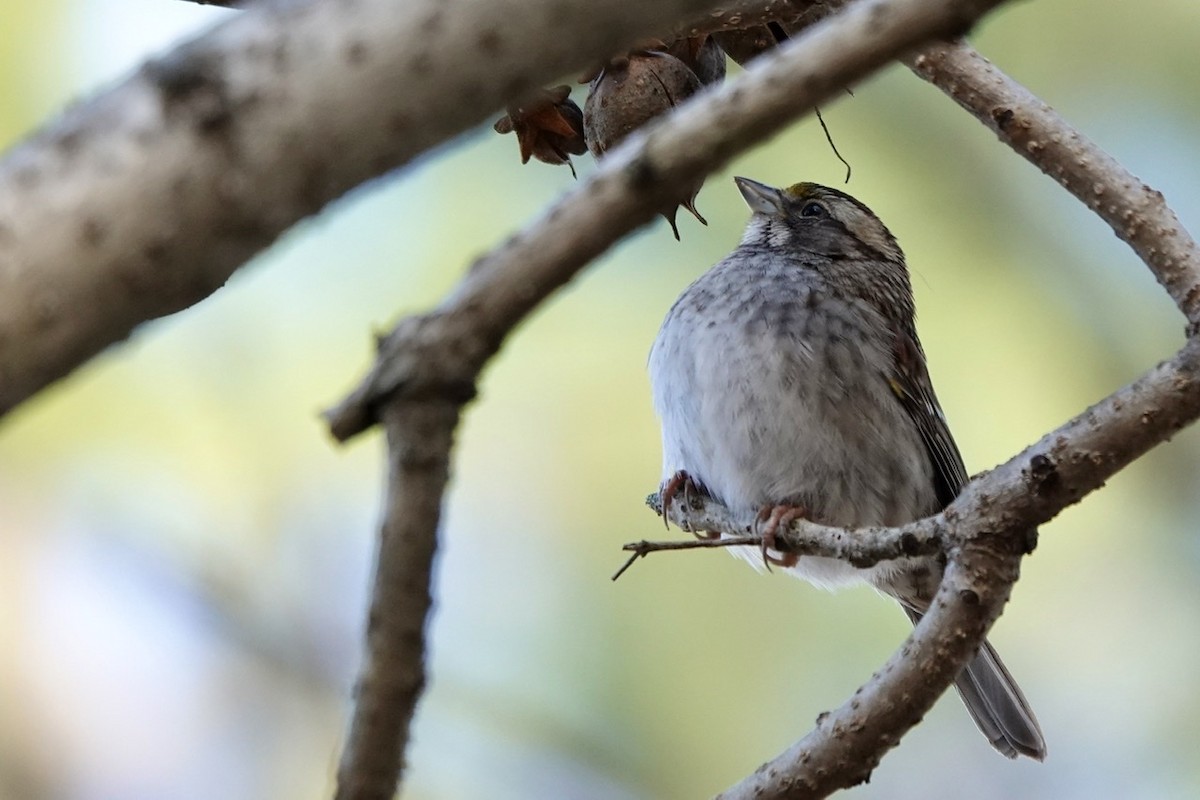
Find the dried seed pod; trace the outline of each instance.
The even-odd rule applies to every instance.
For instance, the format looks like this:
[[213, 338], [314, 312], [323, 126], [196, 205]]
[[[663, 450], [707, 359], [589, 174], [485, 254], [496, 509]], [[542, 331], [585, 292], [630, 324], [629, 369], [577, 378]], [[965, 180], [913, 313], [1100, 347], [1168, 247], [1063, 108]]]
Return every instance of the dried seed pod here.
[[530, 98], [507, 108], [508, 113], [494, 124], [494, 130], [501, 134], [516, 132], [522, 163], [527, 163], [531, 156], [551, 165], [566, 164], [574, 171], [569, 154], [579, 155], [587, 152], [583, 131], [583, 115], [577, 104], [569, 99], [570, 87], [564, 85], [547, 90], [541, 90]]
[[[599, 160], [630, 133], [656, 116], [669, 110], [696, 92], [701, 84], [694, 72], [678, 58], [662, 52], [653, 51], [632, 54], [622, 63], [612, 63], [593, 79], [583, 113], [585, 137], [589, 151]], [[682, 204], [703, 223], [708, 224], [694, 207], [694, 199], [701, 186], [689, 190]], [[668, 211], [661, 212], [671, 224], [675, 237], [679, 238], [674, 218], [676, 207], [673, 203]]]
[[655, 51], [631, 54], [623, 63], [610, 64], [592, 81], [583, 114], [585, 139], [590, 152], [598, 159], [633, 131], [658, 115], [681, 103], [699, 89], [700, 83], [695, 74], [677, 58], [664, 53]]

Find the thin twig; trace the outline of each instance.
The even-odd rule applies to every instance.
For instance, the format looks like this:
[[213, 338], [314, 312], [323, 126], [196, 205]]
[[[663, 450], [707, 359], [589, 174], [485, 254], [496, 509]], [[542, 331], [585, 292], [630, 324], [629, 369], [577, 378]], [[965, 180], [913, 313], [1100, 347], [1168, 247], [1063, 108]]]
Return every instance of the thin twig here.
[[848, 184], [851, 178], [852, 171], [850, 163], [842, 156], [835, 143], [828, 127], [819, 108], [814, 108], [814, 113], [829, 145], [836, 158], [846, 167], [846, 172], [844, 182]]
[[[835, 157], [846, 167], [845, 183], [849, 183], [852, 171], [849, 163], [839, 151], [819, 107], [814, 106], [813, 112]], [[781, 44], [791, 38], [777, 21], [772, 21], [767, 24], [768, 29], [775, 41], [776, 45]], [[845, 89], [850, 94], [850, 88]]]
[[762, 546], [762, 536], [747, 535], [738, 537], [712, 538], [701, 538], [686, 540], [655, 541], [643, 540], [623, 545], [622, 550], [633, 553], [611, 578], [615, 582], [637, 560], [646, 556], [652, 552], [713, 548], [722, 548], [747, 545]]

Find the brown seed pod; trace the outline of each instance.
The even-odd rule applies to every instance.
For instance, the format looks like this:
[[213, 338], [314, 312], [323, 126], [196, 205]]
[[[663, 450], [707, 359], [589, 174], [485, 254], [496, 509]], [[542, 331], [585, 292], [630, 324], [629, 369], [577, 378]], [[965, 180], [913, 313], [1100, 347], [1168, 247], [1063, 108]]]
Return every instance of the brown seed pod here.
[[638, 127], [682, 102], [700, 88], [700, 82], [692, 70], [676, 58], [665, 53], [655, 51], [631, 54], [624, 63], [608, 66], [592, 81], [583, 114], [585, 138], [590, 152], [598, 159]]
[[[699, 90], [701, 84], [694, 72], [678, 58], [661, 51], [633, 53], [622, 63], [612, 63], [592, 80], [584, 110], [584, 131], [588, 149], [598, 161], [630, 133], [658, 115], [671, 109]], [[708, 224], [694, 207], [694, 199], [700, 186], [689, 191], [681, 204], [703, 223]], [[677, 204], [661, 212], [671, 224], [675, 237], [680, 238], [674, 219]]]

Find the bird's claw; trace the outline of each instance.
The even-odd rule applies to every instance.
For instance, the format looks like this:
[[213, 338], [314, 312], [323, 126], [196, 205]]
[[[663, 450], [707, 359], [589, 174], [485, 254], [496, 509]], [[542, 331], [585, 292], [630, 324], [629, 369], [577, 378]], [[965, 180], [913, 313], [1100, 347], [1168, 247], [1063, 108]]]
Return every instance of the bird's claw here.
[[[701, 490], [696, 483], [685, 470], [679, 470], [660, 486], [659, 497], [665, 527], [669, 530], [670, 519], [669, 515], [670, 507], [682, 490], [684, 505], [690, 505], [693, 496], [701, 494]], [[699, 536], [699, 532], [691, 531]]]
[[[797, 554], [783, 552], [777, 547], [776, 534], [781, 525], [786, 526], [795, 520], [804, 518], [807, 512], [803, 506], [782, 504], [773, 506], [767, 506], [760, 510], [755, 523], [755, 531], [761, 538], [761, 551], [764, 564], [769, 571], [772, 564], [786, 568], [794, 567], [800, 558]], [[782, 553], [779, 557], [771, 555], [772, 550]]]

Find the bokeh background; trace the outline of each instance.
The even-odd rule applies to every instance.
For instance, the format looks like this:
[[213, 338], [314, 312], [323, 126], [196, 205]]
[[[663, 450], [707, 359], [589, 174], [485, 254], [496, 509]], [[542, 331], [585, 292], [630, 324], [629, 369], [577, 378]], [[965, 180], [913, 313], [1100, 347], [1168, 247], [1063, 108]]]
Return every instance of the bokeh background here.
[[[477, 256], [574, 184], [567, 169], [518, 164], [516, 143], [483, 127], [414, 166], [370, 184], [294, 230], [200, 306], [153, 323], [18, 410], [0, 425], [0, 799], [9, 800], [328, 798], [360, 647], [384, 460], [378, 433], [335, 447], [318, 417], [369, 365], [371, 331], [438, 301]], [[783, 184], [805, 179], [840, 185], [844, 173], [813, 121], [803, 121], [709, 180], [698, 201], [709, 228], [681, 215], [682, 244], [659, 222], [619, 245], [548, 303], [513, 336], [488, 372], [461, 429], [437, 568], [428, 693], [415, 720], [406, 798], [696, 798], [726, 787], [807, 731], [816, 714], [841, 702], [898, 644], [907, 624], [895, 608], [865, 588], [828, 595], [782, 575], [761, 576], [720, 552], [654, 556], [612, 584], [622, 542], [663, 533], [641, 500], [658, 484], [659, 444], [643, 365], [659, 321], [680, 289], [733, 246], [747, 217], [730, 175]], [[1183, 322], [1145, 268], [1101, 223], [932, 88], [895, 66], [824, 109], [835, 140], [855, 169], [848, 189], [873, 207], [899, 237], [913, 267], [922, 335], [939, 393], [971, 470], [988, 469], [1169, 354], [1182, 342]], [[1046, 764], [1005, 762], [988, 748], [954, 698], [945, 698], [854, 798], [1192, 798], [1200, 795], [1200, 536], [1200, 437], [1192, 430], [1156, 450], [1048, 526], [993, 636], [1038, 712], [1051, 748]], [[980, 48], [1165, 195], [1193, 231], [1200, 231], [1199, 5], [1192, 0], [1115, 3], [1016, 3], [989, 17], [974, 39]], [[15, 144], [72, 100], [117, 80], [147, 57], [231, 14], [172, 0], [48, 0], [0, 9], [0, 146]]]

